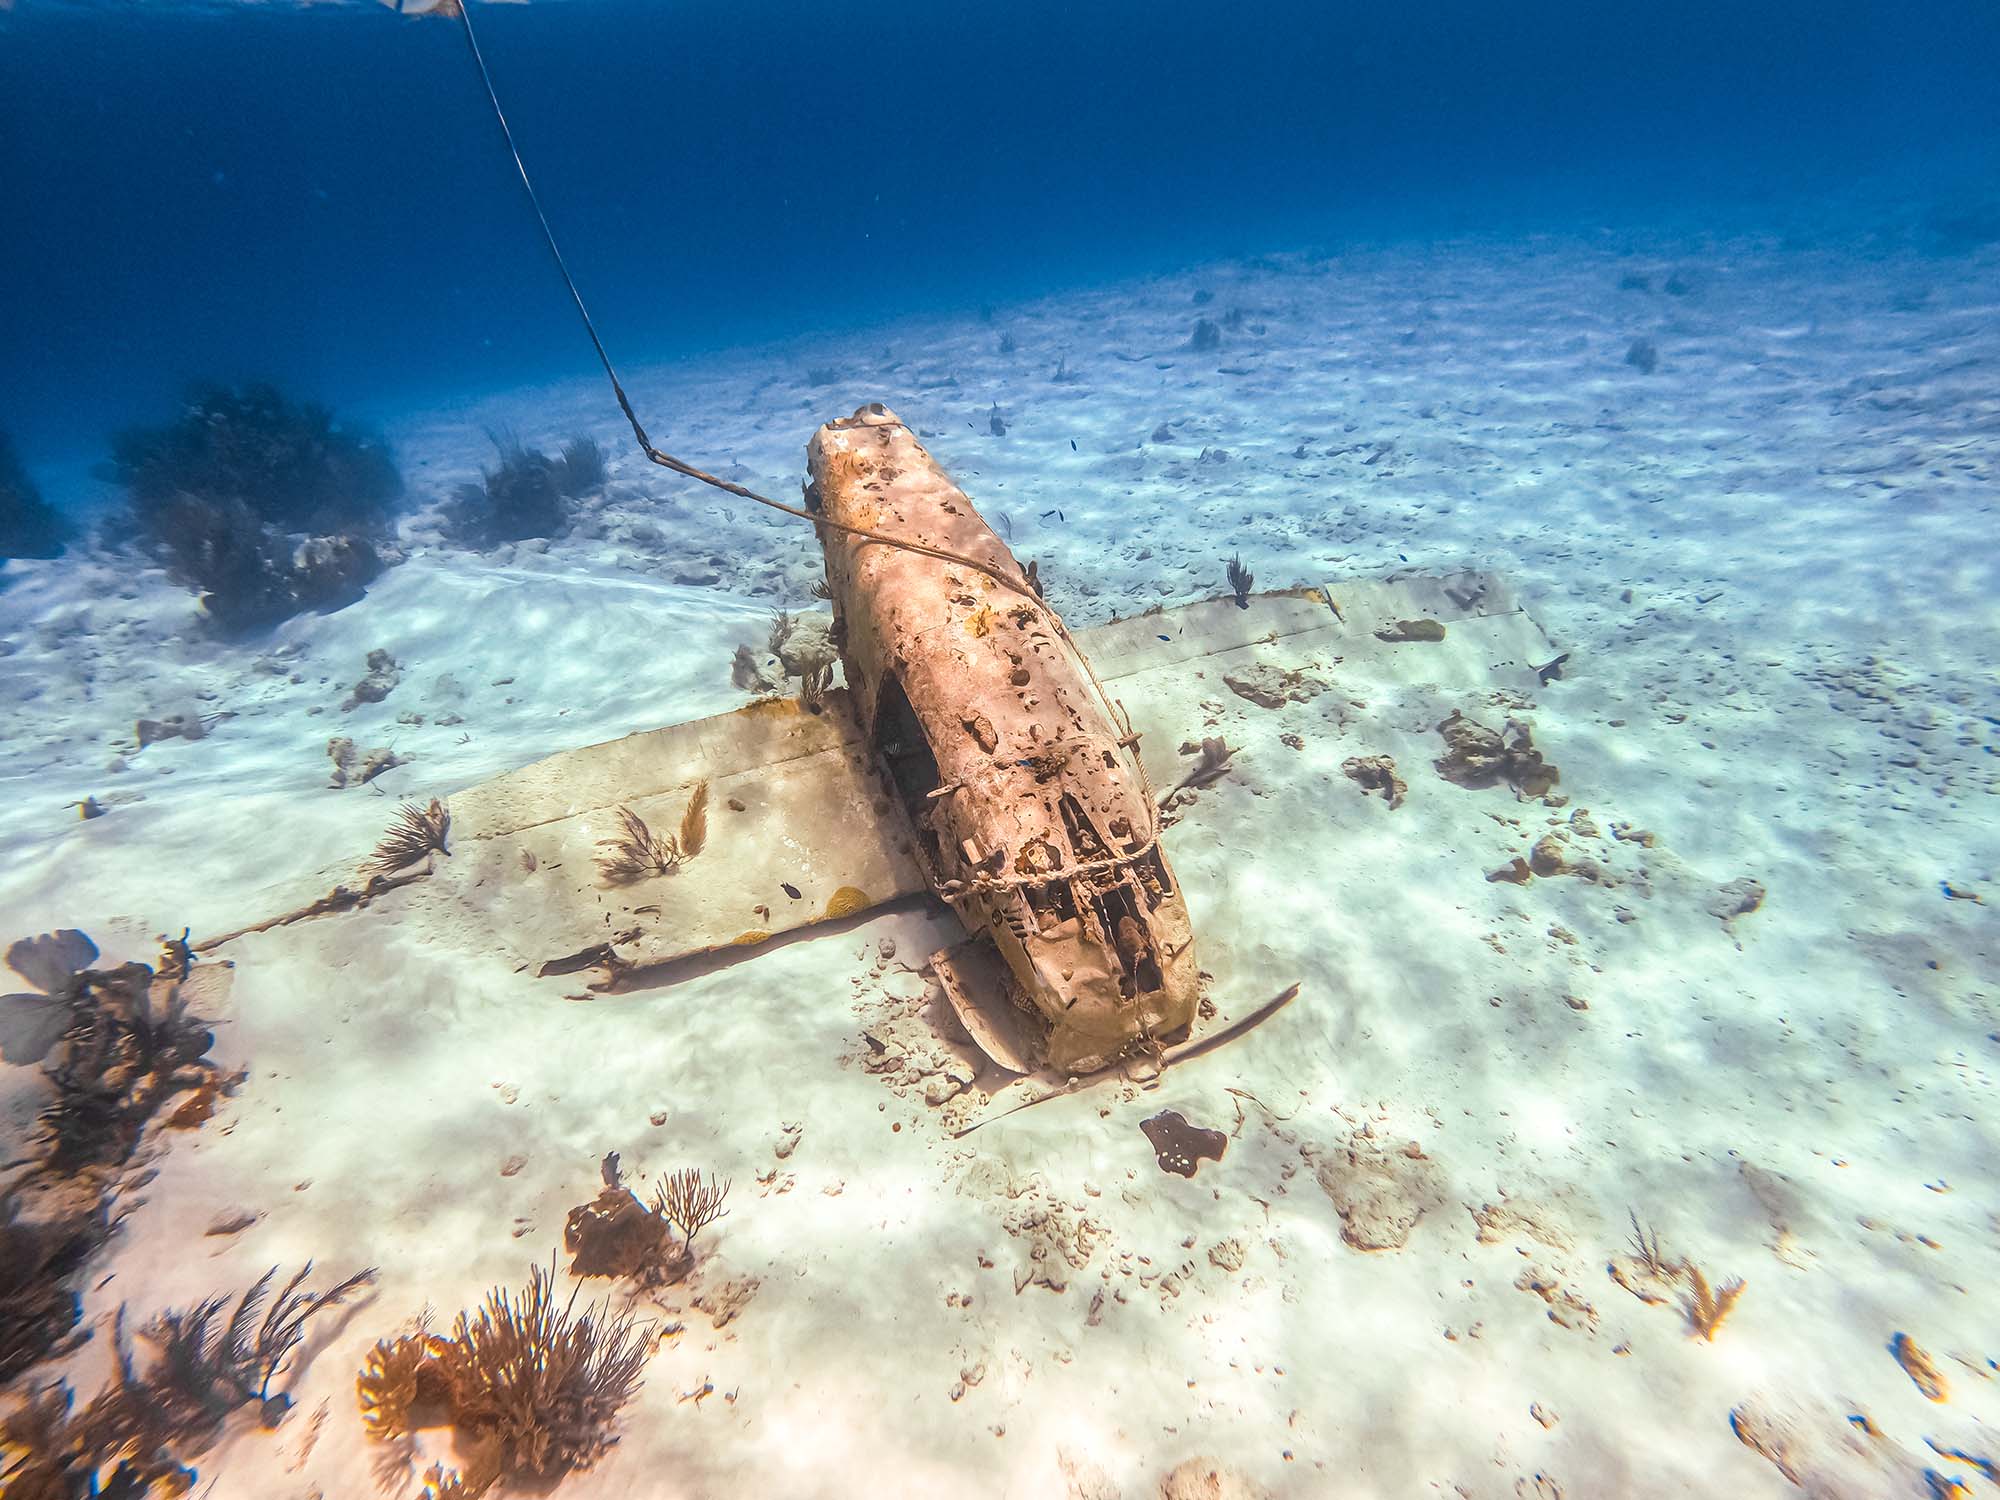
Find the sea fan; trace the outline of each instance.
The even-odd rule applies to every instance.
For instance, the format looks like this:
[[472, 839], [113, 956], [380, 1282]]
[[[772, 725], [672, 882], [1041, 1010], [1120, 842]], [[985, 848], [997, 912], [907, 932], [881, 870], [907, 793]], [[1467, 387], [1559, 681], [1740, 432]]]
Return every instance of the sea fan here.
[[598, 841], [607, 852], [599, 855], [597, 860], [601, 874], [610, 883], [625, 883], [670, 871], [700, 853], [706, 838], [707, 781], [698, 782], [682, 815], [678, 834], [658, 835], [631, 808], [622, 805], [617, 809], [623, 832]]
[[799, 703], [809, 713], [817, 714], [823, 711], [825, 704], [825, 696], [831, 684], [833, 668], [829, 664], [815, 667], [801, 676]]
[[483, 471], [480, 482], [461, 484], [446, 514], [450, 531], [458, 541], [486, 548], [510, 541], [561, 535], [568, 527], [569, 470], [563, 459], [552, 459], [538, 449], [525, 447], [513, 430], [503, 426], [488, 429], [487, 434], [499, 457], [498, 467]]
[[263, 1314], [277, 1268], [273, 1267], [240, 1297], [225, 1326], [216, 1323], [228, 1301], [226, 1294], [210, 1297], [186, 1311], [168, 1309], [144, 1330], [158, 1350], [158, 1360], [142, 1380], [145, 1395], [172, 1421], [195, 1432], [218, 1425], [232, 1409], [253, 1401], [260, 1404], [260, 1418], [266, 1427], [277, 1425], [291, 1405], [289, 1395], [270, 1393], [271, 1382], [284, 1370], [289, 1355], [303, 1339], [303, 1325], [314, 1313], [339, 1303], [376, 1278], [374, 1268], [365, 1269], [323, 1292], [300, 1290], [313, 1265], [308, 1260]]
[[1634, 1209], [1629, 1213], [1633, 1231], [1629, 1241], [1632, 1263], [1663, 1287], [1661, 1292], [1632, 1285], [1614, 1264], [1613, 1275], [1645, 1301], [1665, 1302], [1664, 1286], [1677, 1282], [1683, 1283], [1688, 1291], [1683, 1306], [1691, 1333], [1711, 1342], [1734, 1309], [1747, 1285], [1742, 1278], [1732, 1278], [1719, 1287], [1712, 1287], [1704, 1273], [1686, 1255], [1670, 1261], [1662, 1249], [1657, 1231], [1641, 1223]]
[[1239, 556], [1234, 556], [1226, 566], [1226, 578], [1235, 595], [1236, 602], [1240, 608], [1248, 608], [1249, 594], [1254, 582], [1254, 575], [1244, 567]]
[[682, 860], [691, 859], [700, 853], [705, 844], [707, 827], [706, 814], [708, 795], [708, 784], [705, 780], [697, 783], [681, 819], [678, 842]]
[[1666, 1260], [1661, 1249], [1657, 1229], [1642, 1224], [1637, 1217], [1636, 1209], [1627, 1209], [1634, 1232], [1630, 1241], [1635, 1259], [1648, 1273], [1662, 1280], [1670, 1279], [1677, 1269]]
[[302, 1341], [304, 1323], [315, 1314], [339, 1303], [376, 1279], [376, 1268], [366, 1268], [323, 1292], [300, 1291], [300, 1286], [313, 1267], [308, 1260], [272, 1305], [255, 1338], [255, 1373], [260, 1377], [255, 1396], [262, 1404], [262, 1416], [266, 1425], [274, 1425], [291, 1403], [288, 1395], [271, 1396], [269, 1385], [284, 1368], [292, 1350]]
[[386, 875], [402, 869], [433, 852], [448, 856], [447, 840], [450, 828], [449, 808], [440, 799], [432, 798], [427, 808], [405, 802], [362, 870], [366, 875]]
[[606, 483], [607, 473], [603, 450], [594, 438], [581, 434], [563, 445], [560, 462], [563, 473], [560, 482], [563, 492], [571, 498], [576, 498]]
[[644, 820], [622, 804], [617, 810], [623, 829], [621, 834], [599, 840], [600, 846], [608, 851], [596, 858], [601, 873], [608, 882], [623, 883], [666, 872], [680, 863], [679, 853], [672, 836], [661, 837], [654, 834]]
[[1745, 1290], [1746, 1282], [1741, 1278], [1730, 1279], [1717, 1289], [1712, 1289], [1705, 1275], [1690, 1261], [1683, 1258], [1679, 1268], [1689, 1283], [1690, 1293], [1685, 1309], [1692, 1332], [1711, 1342]]
[[727, 1214], [722, 1206], [731, 1185], [726, 1179], [719, 1183], [711, 1173], [705, 1185], [697, 1168], [685, 1168], [666, 1176], [656, 1190], [653, 1207], [656, 1214], [681, 1229], [688, 1249], [697, 1231]]
[[80, 1414], [71, 1415], [72, 1398], [67, 1385], [45, 1387], [0, 1423], [0, 1490], [11, 1500], [71, 1500], [87, 1495], [135, 1500], [154, 1494], [188, 1494], [196, 1475], [183, 1462], [212, 1443], [232, 1410], [249, 1402], [261, 1402], [264, 1425], [273, 1427], [290, 1404], [288, 1396], [271, 1396], [268, 1387], [302, 1337], [303, 1321], [374, 1278], [368, 1270], [323, 1293], [300, 1292], [308, 1264], [265, 1311], [275, 1267], [239, 1298], [225, 1322], [228, 1295], [211, 1296], [187, 1310], [168, 1309], [145, 1328], [157, 1354], [143, 1369], [127, 1332], [124, 1307], [113, 1316], [111, 1380]]

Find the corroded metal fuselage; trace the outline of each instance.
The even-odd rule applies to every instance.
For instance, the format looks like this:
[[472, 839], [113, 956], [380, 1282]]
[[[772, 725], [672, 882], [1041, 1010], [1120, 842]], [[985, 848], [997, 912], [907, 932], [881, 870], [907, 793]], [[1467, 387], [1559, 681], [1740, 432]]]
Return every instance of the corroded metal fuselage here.
[[926, 873], [974, 934], [990, 937], [1044, 1030], [1044, 1060], [1059, 1071], [1082, 1072], [1106, 1065], [1135, 1043], [1175, 1039], [1195, 1017], [1198, 978], [1187, 908], [1162, 850], [1146, 843], [1157, 825], [1133, 738], [1120, 727], [1072, 640], [1043, 607], [1013, 555], [905, 426], [884, 407], [872, 405], [818, 430], [808, 448], [808, 503], [829, 518], [977, 559], [1019, 585], [1012, 588], [970, 567], [822, 527], [835, 627], [852, 702], [903, 802]]

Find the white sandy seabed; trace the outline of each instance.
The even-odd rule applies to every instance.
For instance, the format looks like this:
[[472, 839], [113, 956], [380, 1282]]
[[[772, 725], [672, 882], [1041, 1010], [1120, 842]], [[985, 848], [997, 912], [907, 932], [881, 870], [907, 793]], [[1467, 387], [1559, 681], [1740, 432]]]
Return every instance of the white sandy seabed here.
[[[96, 1336], [68, 1364], [85, 1392], [105, 1374], [110, 1321], [247, 1285], [271, 1263], [382, 1271], [368, 1299], [312, 1329], [285, 1425], [265, 1433], [245, 1414], [201, 1464], [216, 1496], [348, 1497], [384, 1492], [353, 1398], [363, 1354], [428, 1306], [443, 1320], [550, 1258], [611, 1149], [633, 1179], [695, 1163], [735, 1182], [693, 1281], [640, 1306], [662, 1333], [616, 1447], [564, 1496], [1156, 1496], [1169, 1469], [1200, 1455], [1281, 1496], [1928, 1496], [2000, 1456], [2000, 1140], [1996, 1140], [1996, 661], [2000, 661], [2000, 264], [1710, 241], [1470, 244], [1225, 266], [944, 321], [633, 372], [657, 441], [770, 493], [793, 495], [812, 428], [878, 398], [908, 419], [1078, 624], [1216, 593], [1238, 550], [1262, 587], [1466, 564], [1503, 573], [1571, 661], [1529, 705], [1464, 700], [1420, 682], [1372, 699], [1340, 688], [1270, 711], [1217, 688], [1208, 719], [1242, 753], [1168, 835], [1215, 993], [1231, 1013], [1297, 979], [1302, 999], [1264, 1028], [1145, 1089], [1118, 1080], [952, 1141], [925, 1034], [923, 956], [951, 935], [947, 919], [900, 911], [659, 990], [604, 998], [399, 932], [396, 903], [242, 939], [213, 1055], [249, 1076], [207, 1126], [171, 1137], [135, 1210], [85, 1280]], [[100, 558], [11, 565], [0, 601], [6, 729], [0, 935], [81, 926], [114, 961], [268, 914], [272, 888], [357, 862], [401, 798], [444, 795], [552, 751], [734, 708], [730, 650], [763, 640], [773, 608], [811, 609], [816, 549], [798, 525], [678, 483], [635, 458], [601, 387], [585, 380], [414, 417], [392, 431], [419, 505], [475, 474], [496, 420], [545, 445], [589, 430], [613, 453], [611, 483], [568, 538], [481, 556], [445, 547], [421, 509], [404, 526], [410, 554], [355, 605], [244, 646], [205, 639], [185, 592]], [[1449, 784], [1418, 757], [1402, 807], [1363, 794], [1340, 765], [1457, 708], [1496, 726], [1512, 713], [1562, 771], [1560, 807]], [[1635, 1214], [1741, 1301], [1711, 1342], [1612, 1277]], [[1187, 1180], [1160, 1171], [1138, 1122], [1166, 1107], [1229, 1134], [1226, 1155]], [[374, 787], [327, 789], [332, 734], [411, 757]], [[134, 720], [187, 707], [220, 717], [204, 738], [130, 749]], [[1578, 874], [1499, 884], [1485, 877], [1553, 832]], [[402, 681], [381, 703], [339, 708], [373, 648], [399, 661]], [[1928, 1400], [1890, 1351], [1898, 1333], [1929, 1353], [1948, 1399]], [[9, 1132], [26, 1133], [41, 1083], [8, 1068]], [[1219, 351], [1183, 349], [1198, 315], [1222, 328]], [[1658, 347], [1651, 374], [1625, 362], [1635, 337]], [[414, 1469], [387, 1464], [387, 1493], [414, 1493]], [[1763, 903], [1725, 921], [1747, 879]]]

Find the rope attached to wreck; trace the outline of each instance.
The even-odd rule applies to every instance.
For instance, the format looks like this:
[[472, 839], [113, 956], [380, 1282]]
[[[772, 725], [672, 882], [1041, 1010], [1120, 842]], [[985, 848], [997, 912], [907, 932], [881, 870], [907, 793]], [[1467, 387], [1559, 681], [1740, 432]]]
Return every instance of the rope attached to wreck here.
[[951, 903], [976, 895], [1088, 878], [1133, 865], [1152, 853], [1161, 834], [1156, 830], [1140, 844], [1130, 850], [1051, 869], [1006, 875], [975, 873], [970, 880], [949, 879], [934, 883], [934, 889], [942, 900]]
[[685, 477], [811, 523], [970, 567], [1017, 593], [1052, 616], [1022, 572], [1013, 577], [998, 566], [973, 557], [863, 527], [835, 521], [820, 514], [765, 496], [657, 449], [646, 432], [589, 313], [563, 255], [516, 144], [476, 36], [468, 3], [454, 5], [486, 94], [545, 243], [640, 449], [650, 461]]
[[[652, 443], [619, 376], [565, 260], [516, 143], [479, 44], [470, 11], [470, 0], [452, 0], [448, 7], [457, 14], [483, 88], [549, 252], [638, 445], [649, 461], [684, 477], [815, 525], [968, 567], [1020, 596], [1024, 603], [1041, 614], [1078, 659], [1115, 724], [1132, 738], [1131, 724], [1120, 703], [1112, 699], [1058, 613], [1042, 597], [1035, 584], [1016, 563], [1011, 574], [998, 564], [888, 533], [835, 520], [809, 510], [782, 502], [710, 473], [662, 451]], [[1116, 864], [1129, 864], [1143, 858], [1158, 840], [1160, 831], [1151, 787], [1135, 745], [1131, 758], [1152, 826], [1142, 845], [1113, 859]], [[1043, 879], [1062, 879], [1081, 871], [1058, 871]]]

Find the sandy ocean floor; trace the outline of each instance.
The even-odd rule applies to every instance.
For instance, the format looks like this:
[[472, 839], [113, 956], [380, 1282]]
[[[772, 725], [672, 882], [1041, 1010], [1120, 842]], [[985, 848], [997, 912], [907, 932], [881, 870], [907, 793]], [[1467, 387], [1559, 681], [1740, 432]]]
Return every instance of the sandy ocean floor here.
[[[1498, 703], [1426, 682], [1349, 684], [1273, 711], [1217, 689], [1210, 718], [1241, 755], [1168, 834], [1214, 993], [1231, 1012], [1298, 980], [1302, 998], [1263, 1029], [1144, 1088], [1115, 1081], [952, 1141], [916, 965], [953, 933], [949, 918], [905, 909], [659, 990], [599, 997], [399, 928], [397, 902], [239, 940], [213, 1054], [247, 1080], [199, 1132], [173, 1134], [85, 1288], [99, 1333], [68, 1364], [85, 1391], [106, 1373], [110, 1321], [247, 1285], [271, 1263], [381, 1268], [369, 1297], [313, 1327], [290, 1418], [273, 1433], [243, 1415], [200, 1467], [216, 1497], [413, 1495], [439, 1434], [408, 1460], [364, 1441], [353, 1378], [373, 1341], [548, 1263], [612, 1149], [635, 1178], [694, 1163], [735, 1183], [690, 1283], [636, 1304], [663, 1334], [616, 1448], [563, 1496], [1154, 1496], [1175, 1464], [1210, 1457], [1260, 1493], [1294, 1497], [1911, 1496], [1983, 1492], [2000, 1470], [2000, 969], [1994, 937], [2000, 894], [2000, 255], [1941, 258], [1612, 235], [1279, 258], [629, 374], [660, 445], [781, 498], [794, 496], [813, 428], [879, 398], [907, 419], [1078, 625], [1216, 594], [1234, 552], [1266, 587], [1469, 565], [1502, 573], [1570, 661], [1533, 699]], [[206, 639], [183, 591], [105, 557], [9, 564], [0, 598], [0, 937], [79, 926], [114, 960], [152, 957], [159, 933], [232, 929], [355, 867], [403, 797], [443, 796], [553, 751], [735, 708], [731, 650], [764, 641], [773, 609], [811, 610], [819, 557], [805, 528], [671, 480], [634, 455], [602, 387], [586, 380], [408, 416], [390, 430], [420, 507], [476, 473], [496, 421], [545, 446], [588, 430], [611, 452], [611, 483], [567, 538], [480, 555], [448, 548], [422, 508], [403, 525], [409, 555], [355, 605], [244, 646]], [[1423, 737], [1452, 710], [1524, 721], [1561, 773], [1562, 806], [1458, 787], [1402, 754], [1403, 806], [1364, 796], [1340, 763]], [[1747, 1283], [1713, 1342], [1627, 1287], [1633, 1214], [1716, 1283]], [[1230, 1135], [1226, 1155], [1187, 1180], [1159, 1170], [1138, 1121], [1166, 1107]], [[369, 787], [328, 789], [331, 735], [410, 758]], [[133, 750], [134, 721], [193, 708], [210, 732]], [[1549, 839], [1572, 872], [1510, 884], [1486, 876]], [[401, 665], [382, 702], [340, 708], [373, 649]], [[1930, 1401], [1891, 1351], [1899, 1333], [1929, 1354], [1946, 1388]], [[25, 1133], [41, 1082], [6, 1068], [7, 1130]], [[1197, 317], [1216, 321], [1219, 350], [1185, 349]]]

